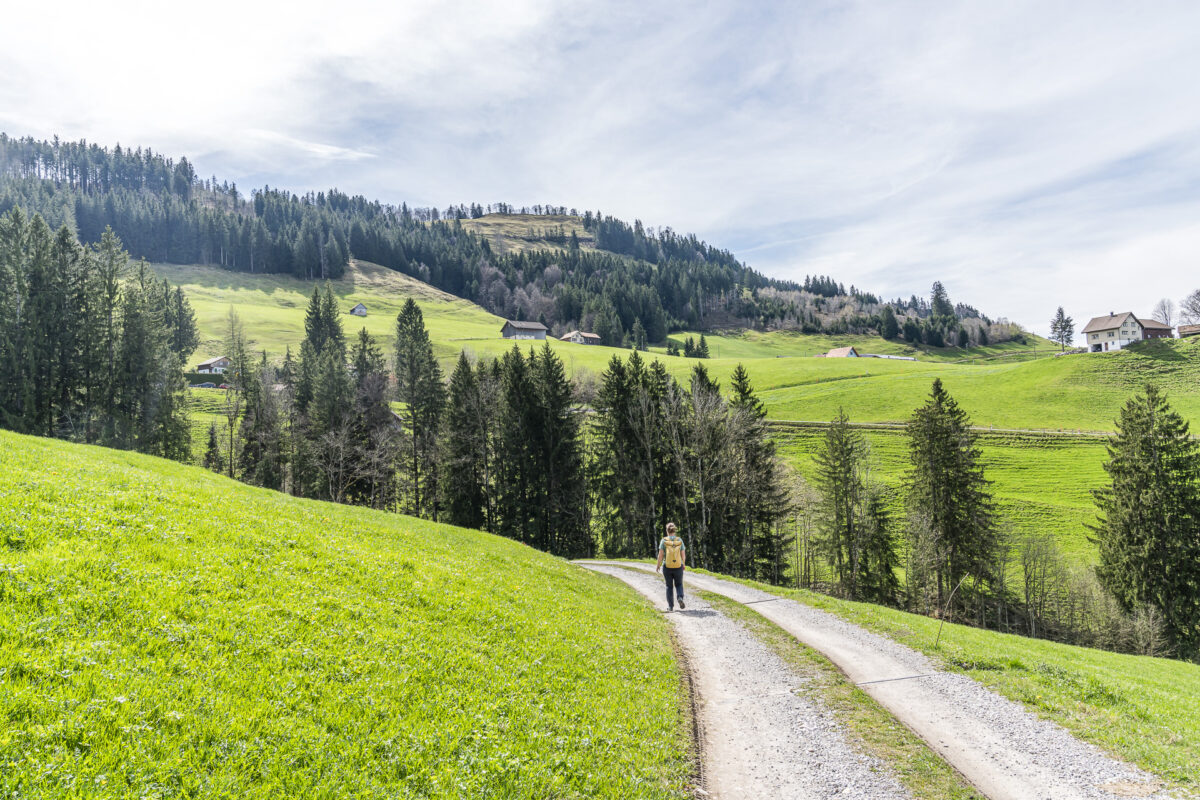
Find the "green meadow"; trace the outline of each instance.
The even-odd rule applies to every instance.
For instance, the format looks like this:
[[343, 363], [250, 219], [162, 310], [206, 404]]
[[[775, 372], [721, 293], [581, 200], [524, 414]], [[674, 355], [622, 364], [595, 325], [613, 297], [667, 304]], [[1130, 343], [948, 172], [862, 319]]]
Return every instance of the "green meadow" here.
[[607, 579], [505, 539], [386, 513], [308, 501], [243, 485], [195, 468], [151, 457], [0, 432], [0, 797], [91, 797], [682, 798], [689, 796], [690, 756], [681, 683], [666, 622], [633, 592], [613, 592]]
[[[1100, 437], [997, 433], [981, 432], [978, 440], [1002, 524], [1013, 542], [1027, 536], [1054, 535], [1063, 554], [1076, 563], [1090, 563], [1095, 561], [1095, 547], [1088, 539], [1087, 525], [1097, 520], [1091, 490], [1102, 486], [1107, 478], [1102, 467], [1106, 457], [1105, 440]], [[907, 439], [902, 430], [867, 429], [862, 432], [868, 446], [871, 478], [888, 488], [893, 514], [902, 515], [903, 477], [909, 467]], [[823, 448], [825, 430], [817, 427], [775, 426], [773, 433], [782, 455], [810, 482], [816, 479], [815, 455]]]

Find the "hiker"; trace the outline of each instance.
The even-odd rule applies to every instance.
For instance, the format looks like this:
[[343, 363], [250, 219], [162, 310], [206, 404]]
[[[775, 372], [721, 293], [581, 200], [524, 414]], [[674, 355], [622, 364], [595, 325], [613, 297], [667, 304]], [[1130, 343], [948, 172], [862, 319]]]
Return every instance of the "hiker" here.
[[[676, 535], [676, 524], [671, 522], [666, 525], [666, 537], [660, 540], [656, 568], [656, 572], [661, 568], [666, 584], [666, 597], [669, 611], [673, 611], [676, 597], [681, 610], [686, 608], [684, 601], [683, 582], [683, 577], [686, 558], [686, 550], [682, 539]], [[675, 597], [672, 593], [672, 585], [675, 589]]]

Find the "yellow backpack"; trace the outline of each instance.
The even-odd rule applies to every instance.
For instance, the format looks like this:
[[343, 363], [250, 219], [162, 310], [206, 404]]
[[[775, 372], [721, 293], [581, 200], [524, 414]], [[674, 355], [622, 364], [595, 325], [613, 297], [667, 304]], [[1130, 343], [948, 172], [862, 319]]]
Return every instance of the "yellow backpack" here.
[[676, 536], [674, 537], [668, 537], [663, 539], [665, 557], [664, 564], [667, 568], [677, 568], [683, 566], [683, 540]]

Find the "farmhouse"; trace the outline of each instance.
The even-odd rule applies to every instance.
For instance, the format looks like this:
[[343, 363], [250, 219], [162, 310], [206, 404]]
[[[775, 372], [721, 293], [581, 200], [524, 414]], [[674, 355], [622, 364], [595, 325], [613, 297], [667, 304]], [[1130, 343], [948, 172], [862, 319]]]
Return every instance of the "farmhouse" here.
[[1083, 329], [1087, 350], [1091, 352], [1101, 352], [1117, 350], [1144, 339], [1161, 338], [1173, 338], [1173, 327], [1154, 320], [1140, 320], [1131, 312], [1115, 313], [1111, 311], [1109, 315], [1091, 319]]
[[825, 355], [830, 358], [847, 357], [858, 358], [859, 354], [853, 346], [848, 347], [834, 348], [827, 352]]
[[591, 333], [587, 333], [576, 330], [568, 333], [559, 338], [561, 341], [572, 342], [578, 344], [593, 345], [600, 344], [601, 339], [598, 334]]
[[365, 305], [360, 302], [349, 311], [350, 314], [356, 316], [363, 317], [367, 316], [367, 309]]
[[1140, 322], [1143, 328], [1144, 338], [1148, 339], [1167, 338], [1174, 338], [1172, 326], [1155, 320], [1145, 319], [1141, 319]]
[[1200, 324], [1191, 324], [1189, 325], [1183, 325], [1179, 326], [1178, 331], [1180, 338], [1200, 335]]
[[231, 360], [227, 357], [221, 356], [202, 362], [197, 366], [196, 371], [199, 374], [222, 374], [231, 366]]
[[530, 339], [545, 340], [548, 328], [539, 322], [515, 321], [505, 321], [501, 332], [504, 339]]

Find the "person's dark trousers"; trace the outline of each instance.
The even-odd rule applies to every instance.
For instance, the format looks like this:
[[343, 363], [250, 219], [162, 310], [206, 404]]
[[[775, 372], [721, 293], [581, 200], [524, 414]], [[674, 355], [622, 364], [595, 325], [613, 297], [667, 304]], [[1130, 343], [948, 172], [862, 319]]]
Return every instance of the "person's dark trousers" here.
[[[666, 598], [669, 609], [673, 610], [676, 596], [682, 604], [684, 598], [683, 584], [684, 566], [672, 568], [663, 566], [663, 574], [666, 585]], [[675, 589], [675, 598], [672, 594], [673, 585]]]

